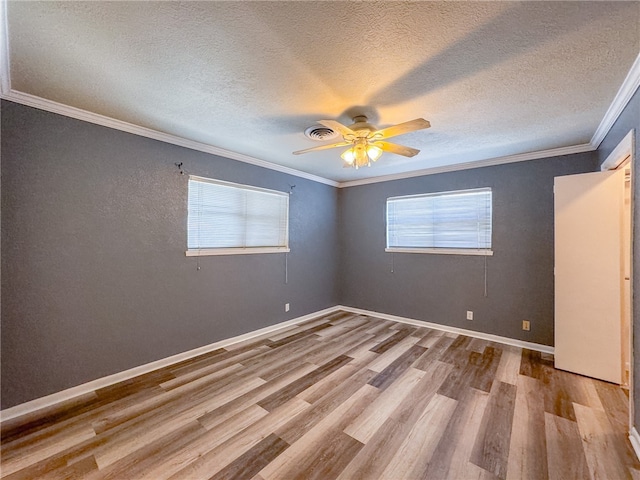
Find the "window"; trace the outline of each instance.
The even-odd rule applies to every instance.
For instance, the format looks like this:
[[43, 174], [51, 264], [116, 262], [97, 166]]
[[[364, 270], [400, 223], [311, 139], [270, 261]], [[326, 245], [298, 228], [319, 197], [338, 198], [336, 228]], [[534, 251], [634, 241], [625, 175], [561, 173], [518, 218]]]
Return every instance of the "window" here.
[[490, 187], [470, 190], [465, 190], [387, 198], [387, 252], [474, 254], [479, 255], [492, 255], [491, 246], [492, 214], [492, 192]]
[[288, 219], [289, 195], [282, 192], [198, 177], [190, 176], [188, 184], [188, 249], [187, 256], [288, 252]]

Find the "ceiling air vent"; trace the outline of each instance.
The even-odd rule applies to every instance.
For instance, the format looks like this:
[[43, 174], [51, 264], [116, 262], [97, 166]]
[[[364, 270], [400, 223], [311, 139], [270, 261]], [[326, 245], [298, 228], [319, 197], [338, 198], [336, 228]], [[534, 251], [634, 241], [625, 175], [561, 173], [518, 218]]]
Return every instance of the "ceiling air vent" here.
[[316, 141], [323, 141], [332, 139], [338, 136], [338, 132], [335, 131], [328, 127], [319, 125], [315, 125], [307, 128], [304, 133], [306, 137]]

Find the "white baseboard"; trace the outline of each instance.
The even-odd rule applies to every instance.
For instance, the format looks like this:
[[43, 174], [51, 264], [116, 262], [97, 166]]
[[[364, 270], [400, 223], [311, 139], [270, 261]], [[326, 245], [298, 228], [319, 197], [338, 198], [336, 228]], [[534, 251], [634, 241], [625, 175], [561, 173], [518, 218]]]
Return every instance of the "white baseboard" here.
[[635, 427], [632, 427], [629, 433], [629, 438], [632, 446], [637, 458], [640, 459], [640, 435], [636, 429]]
[[355, 308], [344, 306], [338, 306], [337, 310], [343, 310], [348, 312], [361, 314], [412, 325], [425, 327], [447, 332], [455, 333], [508, 345], [519, 347], [546, 353], [554, 354], [554, 347], [530, 342], [523, 341], [506, 337], [444, 325], [403, 317]]
[[185, 352], [168, 357], [98, 379], [0, 411], [0, 422], [9, 420], [91, 392], [117, 383], [209, 352], [224, 347], [269, 333], [321, 316], [330, 314], [342, 310], [347, 312], [365, 315], [417, 326], [421, 326], [509, 345], [538, 351], [546, 353], [554, 353], [553, 347], [470, 330], [423, 321], [351, 307], [337, 305], [320, 311], [315, 312], [244, 334], [207, 345]]
[[211, 351], [282, 329], [286, 327], [337, 311], [339, 307], [331, 307], [326, 309], [305, 315], [257, 330], [226, 339], [191, 350], [155, 361], [101, 378], [58, 392], [23, 403], [7, 409], [0, 411], [0, 423], [53, 405], [91, 392], [146, 373], [207, 353]]

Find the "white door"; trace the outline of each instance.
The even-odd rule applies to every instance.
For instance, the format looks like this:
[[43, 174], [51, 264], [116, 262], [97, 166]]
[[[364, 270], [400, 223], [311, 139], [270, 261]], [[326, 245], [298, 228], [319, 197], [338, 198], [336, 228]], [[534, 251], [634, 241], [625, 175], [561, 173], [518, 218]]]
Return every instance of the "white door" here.
[[624, 170], [620, 170], [556, 177], [554, 185], [555, 197], [555, 367], [561, 369], [619, 384], [622, 372], [621, 349], [621, 328], [622, 318], [624, 265], [622, 231], [623, 224]]

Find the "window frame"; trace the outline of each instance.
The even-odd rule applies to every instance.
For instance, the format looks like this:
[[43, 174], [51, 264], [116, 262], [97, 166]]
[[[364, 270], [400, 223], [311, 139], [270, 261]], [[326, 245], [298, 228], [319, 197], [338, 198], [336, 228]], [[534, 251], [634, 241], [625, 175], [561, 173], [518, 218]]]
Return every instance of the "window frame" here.
[[[455, 190], [390, 197], [387, 198], [385, 204], [385, 229], [386, 243], [385, 252], [394, 253], [444, 254], [451, 255], [493, 256], [493, 192], [491, 187], [480, 187], [478, 188]], [[389, 201], [396, 200], [423, 197], [433, 197], [472, 192], [481, 192], [488, 191], [491, 199], [490, 204], [491, 207], [489, 217], [491, 229], [491, 234], [490, 238], [491, 244], [491, 248], [466, 248], [444, 247], [389, 247]]]
[[187, 249], [185, 253], [187, 257], [194, 256], [238, 255], [254, 254], [277, 253], [286, 253], [290, 252], [289, 241], [289, 221], [290, 217], [289, 212], [289, 194], [285, 192], [248, 185], [193, 175], [189, 175], [188, 182], [192, 181], [217, 185], [235, 188], [246, 191], [252, 191], [266, 193], [281, 196], [286, 201], [285, 235], [285, 246], [238, 247], [225, 247], [191, 248], [188, 247], [189, 239], [189, 229], [188, 225], [189, 211], [189, 202], [187, 197]]

